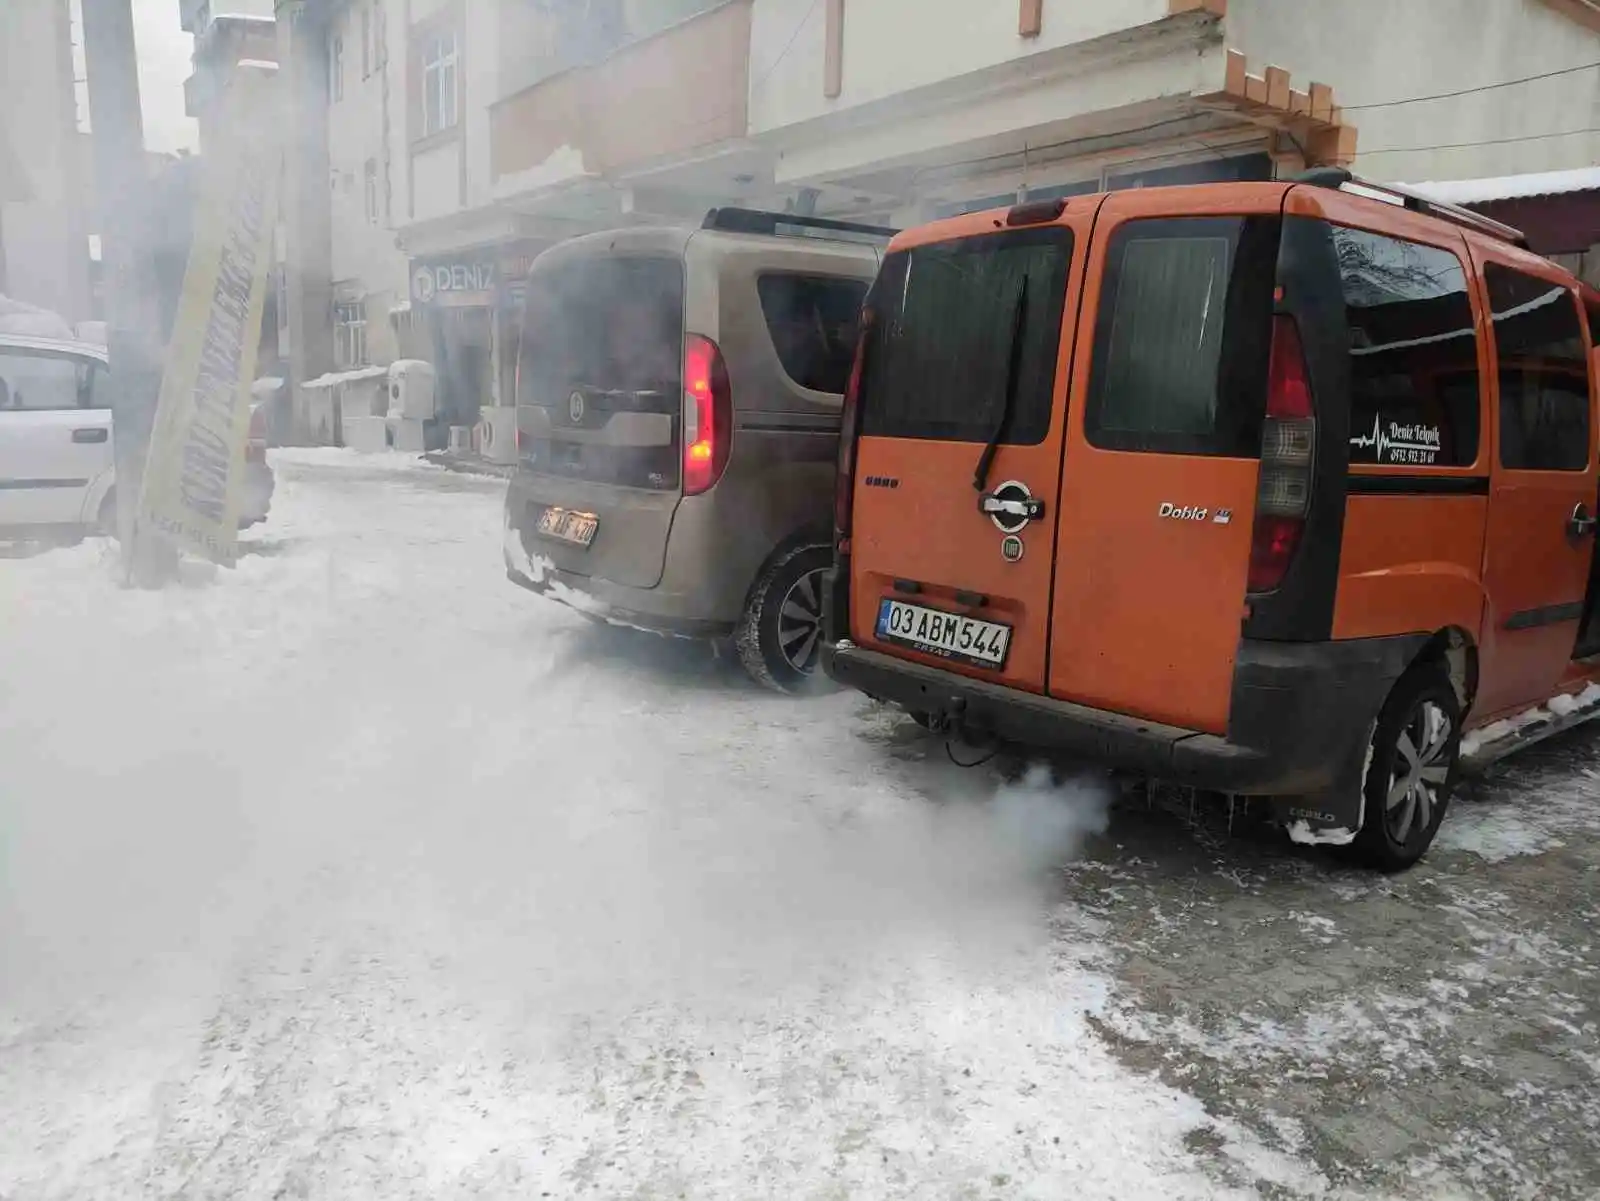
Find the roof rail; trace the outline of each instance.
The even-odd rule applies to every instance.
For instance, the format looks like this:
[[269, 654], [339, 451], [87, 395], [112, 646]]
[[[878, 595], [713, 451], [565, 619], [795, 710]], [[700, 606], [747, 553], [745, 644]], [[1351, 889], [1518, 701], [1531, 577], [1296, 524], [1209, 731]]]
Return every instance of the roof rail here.
[[1525, 234], [1520, 230], [1464, 207], [1432, 199], [1414, 191], [1397, 185], [1373, 183], [1357, 177], [1343, 167], [1317, 167], [1292, 177], [1292, 182], [1338, 190], [1349, 188], [1378, 200], [1458, 224], [1527, 249], [1528, 243]]
[[901, 231], [895, 228], [876, 226], [836, 219], [731, 207], [721, 207], [710, 209], [702, 223], [702, 229], [773, 236], [810, 236], [805, 231], [814, 230], [826, 233], [853, 234], [859, 238], [887, 241]]

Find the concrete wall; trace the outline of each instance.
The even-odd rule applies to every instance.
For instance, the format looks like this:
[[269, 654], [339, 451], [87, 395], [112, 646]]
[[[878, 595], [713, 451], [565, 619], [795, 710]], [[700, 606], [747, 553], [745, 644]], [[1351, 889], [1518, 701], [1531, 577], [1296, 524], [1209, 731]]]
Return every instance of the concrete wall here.
[[5, 182], [11, 195], [26, 194], [27, 199], [4, 202], [0, 217], [0, 234], [4, 239], [5, 280], [0, 289], [17, 299], [52, 309], [71, 322], [90, 319], [87, 163], [76, 126], [69, 16], [67, 0], [4, 0], [0, 5], [0, 121], [4, 122], [11, 153], [9, 167], [19, 177]]
[[[392, 113], [397, 158], [406, 160], [406, 207], [398, 217], [398, 224], [434, 219], [487, 203], [492, 193], [489, 107], [501, 96], [501, 0], [388, 0], [391, 12], [390, 45], [392, 69], [397, 71], [399, 84]], [[416, 40], [420, 27], [433, 21], [451, 22], [457, 34], [459, 123], [452, 137], [421, 141], [421, 76]], [[502, 0], [508, 4], [522, 4], [525, 0]]]
[[1227, 44], [1247, 54], [1253, 71], [1270, 64], [1289, 69], [1296, 81], [1316, 79], [1332, 85], [1349, 121], [1360, 130], [1356, 171], [1378, 180], [1415, 182], [1503, 175], [1591, 165], [1600, 159], [1600, 134], [1585, 132], [1600, 124], [1600, 72], [1588, 70], [1503, 88], [1419, 103], [1388, 105], [1392, 101], [1459, 91], [1600, 62], [1600, 36], [1538, 0], [1340, 0], [1336, 3], [1229, 0], [1226, 28]]
[[1168, 0], [1044, 0], [1041, 33], [1028, 39], [1019, 35], [1019, 3], [1006, 0], [847, 0], [843, 25], [842, 90], [837, 100], [824, 97], [826, 0], [755, 0], [752, 16], [750, 106], [752, 133], [771, 131], [845, 109], [1156, 21], [1168, 14]]
[[[367, 29], [371, 41], [363, 63], [361, 4], [348, 5], [329, 32], [344, 39], [344, 97], [329, 106], [330, 216], [333, 230], [331, 277], [368, 300], [368, 356], [381, 361], [392, 356], [391, 339], [386, 338], [389, 309], [408, 295], [407, 257], [396, 248], [394, 229], [406, 219], [407, 199], [403, 132], [405, 107], [405, 59], [395, 52], [396, 24], [388, 24], [386, 39], [379, 34], [377, 21], [403, 22], [403, 4], [373, 0]], [[378, 210], [376, 223], [369, 220], [366, 210], [366, 167], [370, 159], [377, 172]]]
[[746, 70], [750, 41], [750, 6], [746, 0], [731, 0], [630, 44], [601, 62], [566, 71], [504, 99], [491, 113], [495, 176], [513, 176], [549, 165], [556, 159], [571, 162], [572, 173], [603, 173], [742, 137], [746, 132]]

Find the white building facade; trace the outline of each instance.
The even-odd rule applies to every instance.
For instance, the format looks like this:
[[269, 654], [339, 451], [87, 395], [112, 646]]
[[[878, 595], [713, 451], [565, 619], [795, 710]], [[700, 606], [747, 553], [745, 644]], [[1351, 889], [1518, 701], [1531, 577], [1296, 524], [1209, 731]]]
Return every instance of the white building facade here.
[[[1576, 0], [947, 0], [281, 0], [311, 32], [326, 83], [326, 280], [336, 360], [305, 365], [315, 372], [415, 356], [435, 361], [454, 421], [469, 422], [480, 407], [511, 402], [519, 278], [538, 249], [573, 233], [637, 222], [698, 220], [713, 205], [736, 203], [904, 224], [982, 206], [1116, 187], [1279, 176], [1316, 165], [1342, 165], [1379, 181], [1448, 180], [1590, 166], [1600, 152], [1600, 4]], [[318, 173], [313, 162], [300, 195], [302, 227]]]
[[91, 166], [87, 139], [80, 134], [74, 86], [71, 14], [67, 0], [5, 0], [0, 5], [0, 294], [58, 313], [71, 325], [94, 317], [90, 275]]

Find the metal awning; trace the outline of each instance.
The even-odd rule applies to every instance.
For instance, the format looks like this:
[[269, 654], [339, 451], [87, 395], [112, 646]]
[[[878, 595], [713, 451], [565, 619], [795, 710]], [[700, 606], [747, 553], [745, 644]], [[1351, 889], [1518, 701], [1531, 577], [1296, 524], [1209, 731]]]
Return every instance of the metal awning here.
[[1565, 195], [1589, 191], [1600, 191], [1600, 167], [1586, 167], [1575, 169], [1497, 177], [1448, 181], [1435, 181], [1404, 185], [1432, 199], [1460, 205], [1478, 205], [1487, 203], [1536, 197]]
[[1469, 180], [1437, 181], [1410, 185], [1411, 189], [1427, 197], [1467, 207], [1525, 232], [1530, 248], [1544, 255], [1585, 253], [1600, 242], [1600, 166], [1568, 170]]

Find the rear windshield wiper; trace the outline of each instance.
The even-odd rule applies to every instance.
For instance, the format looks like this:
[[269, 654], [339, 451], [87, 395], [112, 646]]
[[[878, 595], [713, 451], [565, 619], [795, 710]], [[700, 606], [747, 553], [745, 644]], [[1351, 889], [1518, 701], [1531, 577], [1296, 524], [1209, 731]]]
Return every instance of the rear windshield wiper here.
[[974, 490], [982, 494], [986, 488], [991, 467], [1001, 441], [1010, 423], [1018, 380], [1029, 283], [1029, 277], [1024, 274], [1014, 306], [1006, 378], [1001, 410], [991, 435], [982, 452], [975, 469], [973, 484]]

